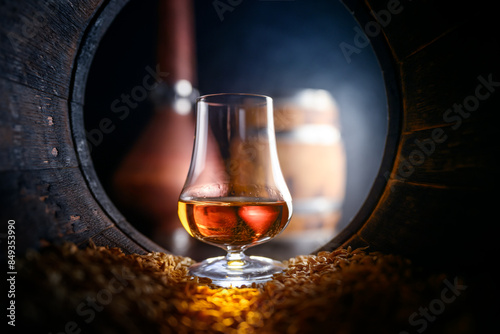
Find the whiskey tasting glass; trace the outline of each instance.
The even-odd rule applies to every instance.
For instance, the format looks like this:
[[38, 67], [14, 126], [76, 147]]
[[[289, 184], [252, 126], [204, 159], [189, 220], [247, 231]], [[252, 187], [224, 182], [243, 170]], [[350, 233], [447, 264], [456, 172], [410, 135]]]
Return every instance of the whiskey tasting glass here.
[[196, 104], [197, 117], [194, 144], [189, 172], [178, 202], [178, 213], [183, 226], [194, 238], [226, 250], [228, 255], [204, 260], [190, 267], [191, 275], [210, 278], [214, 284], [224, 287], [250, 285], [254, 282], [260, 283], [271, 279], [273, 274], [280, 272], [284, 269], [281, 263], [266, 257], [245, 255], [244, 250], [270, 240], [286, 228], [292, 214], [292, 200], [281, 171], [277, 154], [274, 129], [272, 99], [266, 96], [249, 94], [215, 94], [199, 97]]

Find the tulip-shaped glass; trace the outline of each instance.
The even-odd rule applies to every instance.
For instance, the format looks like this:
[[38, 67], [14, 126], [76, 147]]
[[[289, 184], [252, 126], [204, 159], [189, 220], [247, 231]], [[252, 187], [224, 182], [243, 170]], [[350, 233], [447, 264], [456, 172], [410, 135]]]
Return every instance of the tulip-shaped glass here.
[[274, 131], [272, 98], [266, 96], [247, 94], [215, 94], [199, 97], [196, 104], [197, 118], [194, 145], [189, 172], [178, 202], [178, 215], [185, 229], [195, 238], [209, 244], [220, 247], [227, 251], [227, 255], [204, 260], [190, 267], [190, 273], [195, 276], [211, 278], [213, 283], [223, 287], [249, 285], [254, 282], [258, 283], [270, 280], [273, 274], [283, 271], [283, 265], [279, 262], [265, 257], [244, 255], [244, 250], [272, 239], [285, 229], [292, 215], [292, 200], [281, 171], [278, 159]]

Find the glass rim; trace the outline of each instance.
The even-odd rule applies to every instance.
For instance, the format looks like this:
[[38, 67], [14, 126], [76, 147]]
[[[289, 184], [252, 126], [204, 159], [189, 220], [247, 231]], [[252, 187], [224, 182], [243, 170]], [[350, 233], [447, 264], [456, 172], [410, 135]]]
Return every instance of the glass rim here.
[[200, 96], [195, 100], [197, 104], [201, 102], [211, 105], [215, 106], [218, 105], [225, 105], [229, 104], [227, 102], [213, 101], [208, 101], [208, 99], [222, 97], [244, 97], [262, 99], [266, 101], [262, 103], [266, 103], [271, 102], [274, 100], [269, 96], [260, 94], [248, 93], [215, 93], [213, 94], [208, 94]]

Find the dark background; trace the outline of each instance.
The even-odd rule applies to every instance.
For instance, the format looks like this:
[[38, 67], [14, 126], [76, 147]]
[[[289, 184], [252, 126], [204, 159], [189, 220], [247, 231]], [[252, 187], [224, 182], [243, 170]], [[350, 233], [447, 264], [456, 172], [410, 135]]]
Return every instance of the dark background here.
[[[357, 212], [368, 194], [379, 168], [383, 152], [387, 127], [387, 104], [381, 69], [370, 46], [361, 49], [360, 54], [352, 54], [349, 64], [339, 45], [343, 42], [354, 45], [356, 21], [340, 1], [301, 0], [289, 1], [270, 1], [244, 0], [231, 11], [226, 11], [221, 21], [211, 1], [195, 0], [195, 11], [198, 88], [201, 94], [228, 92], [260, 93], [272, 96], [303, 88], [316, 88], [328, 90], [337, 101], [341, 114], [342, 133], [347, 156], [347, 189], [340, 226], [345, 226]], [[104, 135], [98, 146], [90, 144], [94, 164], [101, 182], [111, 197], [110, 181], [115, 169], [148, 122], [153, 112], [151, 103], [147, 100], [141, 102], [124, 120], [111, 111], [111, 103], [123, 94], [129, 94], [134, 86], [141, 85], [148, 65], [154, 69], [157, 33], [157, 1], [131, 0], [115, 20], [103, 39], [96, 53], [88, 79], [85, 102], [85, 126], [87, 131], [98, 128], [101, 120], [108, 117], [113, 123], [115, 130]]]

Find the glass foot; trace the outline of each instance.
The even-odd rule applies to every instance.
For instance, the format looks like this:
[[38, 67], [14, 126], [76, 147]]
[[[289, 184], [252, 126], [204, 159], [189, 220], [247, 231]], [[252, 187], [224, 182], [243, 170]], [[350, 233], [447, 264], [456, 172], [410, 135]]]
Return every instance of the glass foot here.
[[205, 277], [210, 278], [215, 285], [227, 288], [230, 287], [240, 287], [244, 285], [249, 286], [253, 283], [263, 283], [272, 279], [273, 275], [281, 272], [286, 268], [282, 263], [265, 257], [255, 256], [247, 256], [243, 254], [239, 254], [236, 256], [229, 255], [225, 257], [223, 256], [207, 259], [192, 266], [189, 269], [190, 274], [194, 276]]

